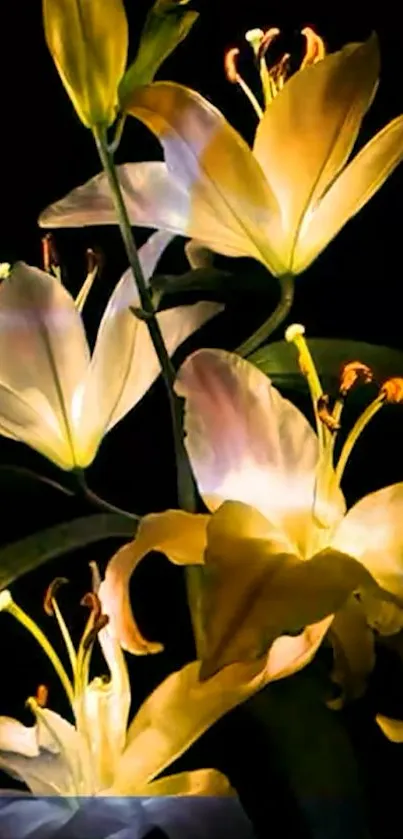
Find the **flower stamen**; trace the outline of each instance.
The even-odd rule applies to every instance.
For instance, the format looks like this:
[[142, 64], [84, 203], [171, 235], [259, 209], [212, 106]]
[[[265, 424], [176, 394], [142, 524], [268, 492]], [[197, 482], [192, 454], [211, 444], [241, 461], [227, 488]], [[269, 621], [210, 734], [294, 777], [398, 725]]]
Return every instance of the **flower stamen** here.
[[76, 309], [81, 313], [93, 284], [101, 268], [101, 264], [102, 262], [100, 254], [92, 249], [88, 249], [86, 253], [87, 267], [87, 276], [75, 300]]
[[67, 578], [61, 577], [57, 577], [49, 586], [46, 592], [44, 600], [44, 611], [50, 616], [54, 616], [56, 619], [64, 641], [73, 673], [74, 673], [77, 663], [77, 656], [70, 635], [56, 599], [56, 594], [61, 586], [69, 582]]
[[225, 53], [224, 62], [225, 71], [227, 78], [231, 83], [235, 83], [239, 85], [249, 100], [257, 115], [259, 120], [261, 120], [263, 116], [263, 111], [257, 99], [238, 71], [236, 61], [239, 54], [239, 49], [235, 48], [232, 48]]
[[323, 60], [326, 54], [326, 50], [324, 42], [322, 38], [316, 34], [314, 30], [310, 27], [305, 27], [300, 33], [306, 38], [306, 45], [305, 54], [300, 66], [300, 70], [301, 70], [316, 63], [321, 60]]
[[53, 234], [48, 232], [42, 239], [42, 259], [44, 271], [56, 277], [61, 282], [62, 280], [60, 262]]

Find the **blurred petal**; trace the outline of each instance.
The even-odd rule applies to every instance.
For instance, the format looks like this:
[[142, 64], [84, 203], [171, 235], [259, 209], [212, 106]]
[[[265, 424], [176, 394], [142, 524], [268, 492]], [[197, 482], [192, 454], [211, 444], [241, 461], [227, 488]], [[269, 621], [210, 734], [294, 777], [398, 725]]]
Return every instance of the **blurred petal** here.
[[36, 757], [27, 757], [17, 754], [0, 751], [0, 769], [26, 784], [35, 796], [59, 796], [72, 794], [71, 779], [64, 759], [60, 756], [44, 751]]
[[352, 44], [295, 74], [267, 109], [257, 129], [254, 147], [254, 153], [264, 172], [281, 208], [284, 237], [284, 258], [293, 270], [293, 253], [303, 216], [309, 206], [315, 204], [344, 165], [355, 143], [362, 119], [373, 96], [379, 72], [379, 55], [377, 38], [373, 35], [365, 44]]
[[176, 510], [172, 510], [159, 514], [150, 514], [141, 520], [135, 540], [125, 545], [112, 557], [106, 569], [105, 578], [100, 587], [100, 596], [104, 610], [110, 619], [109, 627], [111, 632], [120, 642], [124, 649], [136, 654], [158, 653], [162, 648], [161, 643], [145, 641], [134, 620], [130, 604], [129, 585], [131, 575], [142, 558], [151, 551], [158, 551], [164, 553], [172, 563], [183, 565], [202, 564], [206, 540], [206, 529], [209, 515], [196, 515]]
[[38, 755], [39, 751], [36, 726], [27, 727], [15, 719], [1, 715], [0, 720], [0, 751], [10, 751], [28, 757], [34, 757]]
[[[52, 439], [48, 449], [56, 448], [59, 439], [56, 455], [64, 468], [71, 468], [78, 463], [79, 456], [75, 434], [77, 417], [77, 392], [86, 372], [89, 361], [89, 351], [82, 322], [73, 300], [58, 280], [45, 272], [18, 262], [9, 277], [0, 284], [0, 383], [18, 395], [20, 409], [16, 399], [3, 393], [6, 430], [33, 446], [39, 443], [41, 452], [46, 448], [47, 425]], [[44, 417], [40, 422], [35, 417], [35, 411]], [[12, 336], [13, 352], [9, 351]]]
[[276, 541], [276, 535], [263, 537], [266, 519], [254, 509], [238, 502], [225, 502], [211, 518], [207, 530], [206, 571], [203, 598], [205, 649], [201, 671], [202, 678], [208, 678], [221, 668], [231, 663], [259, 658], [279, 635], [296, 632], [302, 627], [318, 622], [336, 612], [343, 604], [351, 592], [358, 588], [376, 588], [376, 584], [360, 563], [348, 556], [334, 551], [323, 551], [308, 561], [304, 561], [284, 551]]
[[332, 547], [356, 557], [384, 589], [403, 600], [403, 483], [397, 483], [366, 496], [351, 508], [339, 526], [332, 540]]
[[288, 549], [292, 552], [300, 551], [305, 554], [312, 530], [312, 512], [318, 451], [317, 438], [305, 417], [271, 385], [270, 380], [253, 365], [233, 354], [218, 350], [201, 350], [192, 354], [181, 367], [178, 374], [176, 390], [186, 400], [185, 417], [186, 445], [200, 492], [209, 508], [214, 511], [225, 499], [242, 501], [259, 510], [289, 538]]
[[202, 241], [207, 247], [227, 255], [250, 256], [259, 260], [276, 274], [285, 270], [269, 243], [275, 241], [278, 213], [277, 203], [258, 164], [244, 140], [229, 124], [220, 112], [199, 94], [180, 85], [169, 82], [159, 82], [136, 89], [127, 110], [147, 125], [160, 141], [163, 147], [167, 166], [171, 174], [181, 185], [189, 196], [188, 219], [185, 235]]
[[376, 717], [376, 721], [385, 736], [391, 741], [395, 743], [403, 743], [403, 721], [390, 718], [378, 714]]
[[[141, 163], [125, 164], [116, 168], [130, 220], [133, 225], [160, 228], [173, 234], [186, 235], [189, 200], [179, 181], [172, 176], [164, 163], [155, 161]], [[72, 190], [68, 195], [57, 201], [44, 210], [39, 217], [39, 226], [47, 228], [59, 228], [111, 224], [118, 224], [117, 218], [106, 175], [101, 173], [81, 186]]]
[[[200, 770], [190, 771], [164, 777], [156, 781], [152, 781], [144, 787], [141, 794], [153, 796], [184, 796], [182, 795], [194, 796], [198, 795], [205, 796], [212, 796], [235, 795], [234, 789], [232, 789], [228, 780], [221, 772], [211, 769], [202, 769]], [[133, 789], [133, 793], [140, 794], [138, 791]]]
[[294, 268], [297, 273], [305, 269], [335, 236], [348, 220], [364, 206], [383, 184], [403, 158], [403, 115], [391, 122], [366, 145], [339, 176], [316, 206], [307, 215], [301, 229], [301, 236], [296, 249]]
[[334, 618], [329, 632], [329, 636], [333, 649], [334, 664], [332, 674], [332, 680], [341, 687], [343, 701], [354, 700], [361, 697], [366, 690], [368, 677], [375, 665], [375, 649], [374, 634], [367, 623], [365, 611], [360, 603], [353, 595], [337, 613]]

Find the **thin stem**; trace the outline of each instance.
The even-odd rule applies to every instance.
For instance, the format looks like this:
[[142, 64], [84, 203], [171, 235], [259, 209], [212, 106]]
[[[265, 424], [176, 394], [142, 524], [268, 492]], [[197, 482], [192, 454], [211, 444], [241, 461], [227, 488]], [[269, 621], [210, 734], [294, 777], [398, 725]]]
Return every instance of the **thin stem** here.
[[119, 117], [116, 125], [115, 134], [113, 139], [109, 146], [109, 150], [111, 154], [115, 154], [119, 146], [122, 137], [125, 124], [126, 120], [126, 114], [122, 113]]
[[379, 395], [365, 410], [354, 425], [347, 438], [342, 449], [335, 471], [335, 477], [338, 484], [340, 484], [346, 465], [353, 448], [359, 437], [367, 425], [384, 404], [385, 400], [383, 395]]
[[94, 506], [107, 512], [121, 515], [138, 523], [139, 518], [138, 516], [120, 508], [112, 504], [99, 496], [88, 487], [84, 473], [81, 469], [74, 469], [74, 475], [77, 481], [78, 487], [82, 495]]
[[276, 308], [265, 322], [243, 343], [238, 348], [236, 352], [243, 357], [246, 357], [256, 350], [281, 324], [287, 316], [291, 308], [294, 298], [294, 279], [293, 275], [284, 275], [279, 278], [281, 296]]

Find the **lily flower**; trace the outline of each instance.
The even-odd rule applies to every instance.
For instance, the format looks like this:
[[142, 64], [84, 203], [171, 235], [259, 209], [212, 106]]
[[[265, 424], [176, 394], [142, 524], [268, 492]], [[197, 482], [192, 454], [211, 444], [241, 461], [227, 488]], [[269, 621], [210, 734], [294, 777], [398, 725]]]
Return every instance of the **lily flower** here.
[[[208, 685], [198, 684], [198, 663], [194, 662], [168, 677], [143, 703], [128, 727], [128, 720], [131, 697], [128, 671], [122, 650], [109, 631], [108, 620], [104, 613], [97, 570], [94, 566], [94, 589], [82, 600], [83, 604], [90, 607], [90, 615], [77, 651], [74, 647], [57, 600], [60, 578], [49, 587], [45, 600], [46, 611], [56, 617], [66, 647], [73, 677], [69, 676], [61, 660], [40, 628], [14, 601], [8, 590], [0, 593], [0, 609], [13, 615], [39, 642], [58, 674], [71, 706], [74, 725], [47, 707], [47, 689], [43, 685], [38, 688], [37, 696], [29, 699], [27, 703], [35, 718], [35, 725], [28, 727], [13, 718], [0, 717], [0, 768], [24, 782], [36, 796], [62, 796], [70, 799], [73, 807], [78, 805], [81, 796], [109, 796], [230, 795], [234, 794], [226, 778], [217, 770], [196, 770], [156, 779], [220, 714], [221, 709], [237, 690], [237, 669]], [[109, 670], [109, 677], [99, 677], [89, 680], [90, 659], [97, 639]]]
[[[139, 307], [139, 295], [131, 272], [127, 271], [118, 283], [110, 298], [101, 321], [93, 353], [91, 357], [80, 312], [95, 270], [91, 270], [76, 302], [63, 286], [59, 277], [20, 262], [15, 265], [0, 285], [0, 434], [28, 444], [64, 470], [87, 467], [93, 460], [104, 435], [138, 403], [160, 373], [160, 367], [146, 325], [130, 311], [129, 306]], [[213, 303], [203, 302], [160, 312], [157, 317], [170, 356], [181, 343], [222, 308]], [[139, 252], [144, 274], [149, 278], [171, 236], [160, 232], [153, 235]]]
[[[368, 645], [368, 623], [380, 632], [393, 633], [403, 626], [403, 482], [367, 495], [347, 511], [340, 484], [350, 452], [363, 429], [385, 402], [397, 402], [403, 398], [402, 380], [389, 380], [350, 430], [335, 466], [334, 445], [347, 392], [361, 375], [370, 380], [370, 370], [357, 362], [346, 366], [333, 412], [329, 408], [300, 325], [287, 330], [286, 337], [297, 344], [301, 366], [311, 390], [316, 421], [316, 433], [301, 412], [277, 390], [260, 370], [238, 356], [221, 350], [200, 350], [188, 357], [178, 373], [177, 391], [185, 400], [186, 445], [197, 486], [209, 513], [196, 515], [173, 510], [144, 517], [134, 541], [122, 547], [108, 564], [102, 593], [111, 622], [111, 630], [127, 650], [137, 653], [148, 652], [147, 641], [142, 637], [132, 615], [128, 588], [130, 576], [146, 553], [157, 549], [175, 563], [201, 565], [201, 620], [204, 630], [201, 676], [207, 678], [232, 662], [247, 662], [266, 653], [271, 677], [278, 678], [296, 671], [311, 659], [330, 626], [346, 649], [356, 644], [357, 670], [371, 669], [373, 648]], [[304, 644], [309, 652], [302, 662], [295, 654], [295, 644]]]
[[[370, 106], [378, 84], [379, 53], [376, 35], [364, 43], [352, 43], [322, 58], [324, 46], [306, 29], [307, 53], [300, 69], [287, 81], [285, 61], [262, 77], [266, 107], [261, 111], [252, 150], [216, 108], [198, 93], [176, 83], [158, 82], [134, 91], [126, 110], [141, 121], [160, 139], [166, 161], [120, 165], [118, 172], [131, 224], [158, 228], [197, 240], [202, 246], [225, 256], [248, 256], [260, 261], [275, 275], [281, 277], [300, 274], [313, 262], [349, 219], [357, 213], [377, 191], [403, 158], [403, 115], [392, 120], [350, 160], [363, 117]], [[118, 223], [105, 174], [100, 174], [47, 208], [38, 220], [42, 227], [69, 227]], [[232, 82], [241, 80], [236, 68], [232, 67]]]

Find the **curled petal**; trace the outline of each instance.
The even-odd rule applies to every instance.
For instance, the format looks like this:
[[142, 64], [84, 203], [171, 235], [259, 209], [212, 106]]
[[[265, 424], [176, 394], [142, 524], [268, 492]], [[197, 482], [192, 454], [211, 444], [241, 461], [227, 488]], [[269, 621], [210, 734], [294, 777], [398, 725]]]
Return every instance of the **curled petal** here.
[[397, 720], [378, 714], [376, 717], [376, 721], [379, 726], [384, 734], [391, 742], [398, 743], [403, 743], [403, 720]]
[[[143, 794], [154, 796], [174, 796], [181, 795], [194, 796], [198, 795], [203, 796], [222, 796], [235, 795], [235, 791], [232, 789], [228, 780], [221, 772], [211, 769], [202, 769], [168, 776], [155, 781], [152, 781], [144, 787]], [[134, 791], [138, 796], [140, 792], [138, 789]]]
[[157, 653], [163, 648], [160, 643], [146, 641], [141, 634], [133, 618], [129, 596], [129, 583], [131, 575], [140, 561], [148, 552], [157, 551], [164, 553], [172, 563], [183, 565], [202, 564], [206, 540], [206, 531], [208, 516], [191, 514], [181, 511], [173, 510], [158, 514], [151, 514], [143, 518], [140, 524], [134, 541], [122, 547], [110, 561], [106, 570], [105, 578], [100, 588], [100, 596], [105, 612], [110, 618], [109, 628], [113, 635], [118, 638], [124, 649], [136, 654]]

